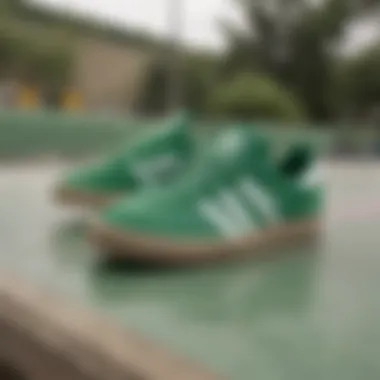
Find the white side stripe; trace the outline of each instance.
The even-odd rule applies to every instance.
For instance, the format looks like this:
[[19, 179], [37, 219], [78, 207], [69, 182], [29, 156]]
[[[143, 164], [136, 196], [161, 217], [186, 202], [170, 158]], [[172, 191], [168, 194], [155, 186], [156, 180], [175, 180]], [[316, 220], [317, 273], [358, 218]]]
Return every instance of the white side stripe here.
[[232, 220], [239, 221], [240, 226], [245, 226], [245, 229], [251, 225], [251, 217], [242, 206], [237, 196], [236, 196], [230, 191], [223, 191], [221, 194], [220, 201], [225, 205], [229, 212], [229, 214], [232, 218]]
[[256, 207], [261, 211], [268, 222], [274, 222], [278, 220], [280, 216], [277, 210], [277, 206], [273, 199], [263, 190], [251, 180], [247, 178], [240, 182], [240, 184], [231, 190], [224, 190], [215, 196], [215, 198], [202, 201], [198, 204], [198, 209], [201, 215], [222, 234], [230, 237], [245, 233], [257, 228], [257, 224], [253, 219], [246, 206]]
[[263, 214], [265, 218], [272, 222], [278, 221], [279, 217], [279, 213], [277, 211], [277, 206], [272, 198], [258, 185], [248, 178], [247, 178], [242, 181], [240, 186], [243, 193], [248, 199], [249, 203], [254, 206], [258, 207]]
[[228, 215], [224, 213], [224, 211], [219, 208], [214, 204], [209, 202], [205, 202], [199, 205], [201, 214], [206, 220], [225, 236], [231, 237], [235, 236], [239, 233], [238, 224], [233, 221]]
[[214, 201], [208, 200], [199, 203], [199, 210], [202, 216], [218, 229], [223, 235], [231, 237], [246, 232], [255, 227], [249, 216], [239, 203], [239, 202], [232, 192], [225, 190]]

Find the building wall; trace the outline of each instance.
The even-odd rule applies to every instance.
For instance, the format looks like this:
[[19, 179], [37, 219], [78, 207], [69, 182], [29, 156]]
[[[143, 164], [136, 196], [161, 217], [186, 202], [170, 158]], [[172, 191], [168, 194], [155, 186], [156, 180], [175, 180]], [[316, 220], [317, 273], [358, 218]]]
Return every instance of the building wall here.
[[152, 55], [145, 51], [112, 42], [91, 38], [81, 38], [77, 44], [73, 68], [72, 81], [73, 85], [79, 90], [86, 108], [97, 110], [119, 109], [128, 110], [133, 104], [142, 86], [143, 81], [146, 75], [148, 67], [152, 59]]
[[[74, 59], [70, 84], [77, 90], [85, 107], [93, 110], [112, 109], [118, 109], [127, 110], [132, 107], [140, 90], [153, 54], [146, 48], [138, 48], [125, 42], [119, 43], [99, 37], [79, 36], [73, 31], [65, 29], [58, 25], [54, 27], [37, 21], [14, 18], [10, 24], [11, 29], [17, 30], [22, 34], [44, 35], [49, 34], [49, 38], [53, 41], [72, 43], [74, 48]], [[4, 97], [5, 90], [0, 92], [0, 98]], [[3, 99], [0, 99], [0, 103], [4, 103]]]

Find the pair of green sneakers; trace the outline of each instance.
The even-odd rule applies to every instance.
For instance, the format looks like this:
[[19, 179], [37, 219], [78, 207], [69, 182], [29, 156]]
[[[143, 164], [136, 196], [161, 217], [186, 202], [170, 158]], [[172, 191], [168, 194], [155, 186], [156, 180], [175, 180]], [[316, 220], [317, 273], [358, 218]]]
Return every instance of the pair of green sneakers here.
[[65, 202], [102, 205], [97, 218], [90, 225], [90, 237], [97, 245], [113, 255], [145, 260], [184, 263], [218, 259], [245, 254], [252, 255], [260, 248], [275, 243], [283, 243], [314, 234], [318, 227], [318, 218], [322, 203], [323, 185], [317, 175], [318, 166], [314, 151], [306, 145], [296, 144], [279, 160], [273, 157], [268, 140], [245, 128], [233, 128], [223, 131], [203, 145], [196, 143], [189, 131], [190, 121], [185, 117], [172, 121], [170, 125], [137, 142], [131, 147], [107, 159], [69, 173], [59, 185], [57, 192], [58, 199]]

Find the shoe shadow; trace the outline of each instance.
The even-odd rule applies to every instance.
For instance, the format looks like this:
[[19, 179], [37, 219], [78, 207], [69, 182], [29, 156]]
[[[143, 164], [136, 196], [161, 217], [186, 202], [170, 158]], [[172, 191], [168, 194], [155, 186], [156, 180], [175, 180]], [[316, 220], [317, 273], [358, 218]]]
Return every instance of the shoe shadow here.
[[96, 270], [99, 274], [136, 274], [140, 273], [142, 274], [159, 273], [164, 274], [177, 273], [183, 271], [196, 270], [196, 267], [184, 266], [178, 266], [155, 262], [153, 262], [135, 259], [126, 259], [108, 258], [104, 258], [97, 261]]
[[214, 270], [218, 271], [226, 268], [230, 269], [235, 266], [240, 266], [246, 262], [252, 263], [254, 261], [260, 262], [274, 260], [279, 260], [289, 256], [304, 255], [312, 255], [321, 250], [321, 239], [313, 237], [294, 244], [290, 247], [278, 247], [274, 249], [266, 249], [261, 251], [255, 252], [255, 257], [238, 259], [234, 260], [232, 259], [184, 265], [180, 265], [147, 261], [136, 259], [119, 258], [111, 257], [116, 255], [104, 253], [102, 259], [98, 260], [96, 267], [96, 272], [100, 274], [134, 274], [139, 273], [143, 274], [156, 273], [166, 274], [184, 272], [195, 272], [203, 270]]
[[313, 285], [314, 278], [313, 273], [318, 272], [321, 248], [319, 241], [303, 242], [291, 249], [269, 254], [264, 259], [258, 260], [253, 259], [214, 263], [206, 265], [173, 267], [154, 264], [140, 261], [107, 259], [99, 260], [92, 269], [90, 278], [92, 295], [99, 303], [111, 308], [117, 306], [128, 308], [130, 304], [134, 313], [133, 304], [137, 303], [137, 310], [142, 304], [151, 309], [166, 307], [170, 310], [175, 305], [176, 313], [180, 313], [185, 319], [204, 320], [211, 322], [228, 319], [237, 313], [244, 319], [246, 314], [252, 317], [259, 314], [271, 313], [275, 310], [294, 310], [305, 307], [310, 297], [310, 289]]

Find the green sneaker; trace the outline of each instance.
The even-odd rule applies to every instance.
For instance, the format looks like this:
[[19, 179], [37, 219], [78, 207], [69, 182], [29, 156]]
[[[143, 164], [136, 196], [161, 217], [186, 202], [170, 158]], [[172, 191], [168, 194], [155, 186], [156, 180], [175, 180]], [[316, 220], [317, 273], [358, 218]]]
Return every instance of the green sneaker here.
[[268, 245], [273, 242], [282, 242], [308, 236], [317, 231], [317, 222], [322, 203], [322, 184], [315, 171], [317, 165], [316, 158], [311, 148], [301, 145], [293, 147], [277, 164], [270, 153], [268, 141], [242, 129], [234, 129], [219, 135], [195, 167], [188, 172], [179, 182], [166, 188], [144, 192], [138, 195], [130, 202], [122, 200], [103, 211], [91, 227], [90, 235], [97, 245], [116, 255], [121, 255], [146, 260], [184, 263], [221, 258], [245, 253], [254, 254], [256, 248]]
[[157, 127], [158, 130], [142, 138], [131, 146], [125, 147], [113, 155], [91, 164], [75, 169], [67, 174], [57, 187], [55, 197], [58, 202], [68, 204], [77, 204], [93, 206], [101, 206], [120, 197], [137, 192], [146, 187], [153, 187], [169, 183], [183, 173], [193, 157], [194, 142], [189, 133], [190, 123], [189, 117], [182, 114], [166, 122], [169, 126]]

